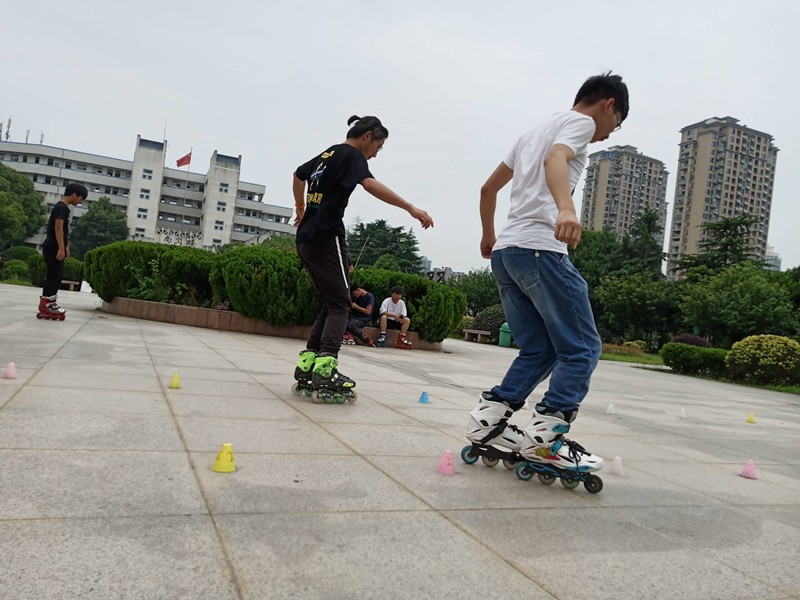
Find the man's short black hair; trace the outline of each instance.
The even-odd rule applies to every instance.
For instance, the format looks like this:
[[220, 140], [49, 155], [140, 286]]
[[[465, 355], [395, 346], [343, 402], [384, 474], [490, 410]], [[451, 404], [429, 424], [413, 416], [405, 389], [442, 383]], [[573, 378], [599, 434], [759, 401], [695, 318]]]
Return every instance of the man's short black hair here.
[[599, 101], [613, 98], [615, 109], [619, 114], [622, 122], [628, 117], [629, 105], [628, 89], [620, 75], [612, 75], [610, 70], [608, 73], [590, 77], [586, 80], [577, 93], [574, 104], [576, 105], [582, 102], [588, 105], [592, 105]]
[[75, 183], [71, 183], [66, 186], [63, 196], [70, 196], [75, 194], [84, 199], [85, 200], [88, 195], [88, 191], [86, 187], [81, 184]]
[[391, 288], [391, 292], [392, 294], [397, 293], [402, 295], [404, 292], [404, 291], [403, 287], [399, 286], [393, 286], [395, 287]]
[[363, 287], [361, 283], [359, 283], [355, 282], [357, 283], [352, 283], [350, 289], [351, 293], [359, 289], [363, 289]]

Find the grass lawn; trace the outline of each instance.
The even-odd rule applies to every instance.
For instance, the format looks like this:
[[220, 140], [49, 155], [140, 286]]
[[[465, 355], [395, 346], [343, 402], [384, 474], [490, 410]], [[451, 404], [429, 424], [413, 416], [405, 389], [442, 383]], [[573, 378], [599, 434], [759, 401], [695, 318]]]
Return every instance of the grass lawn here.
[[649, 354], [629, 355], [617, 354], [602, 352], [600, 359], [619, 362], [624, 362], [649, 365], [663, 365], [663, 361], [659, 355]]

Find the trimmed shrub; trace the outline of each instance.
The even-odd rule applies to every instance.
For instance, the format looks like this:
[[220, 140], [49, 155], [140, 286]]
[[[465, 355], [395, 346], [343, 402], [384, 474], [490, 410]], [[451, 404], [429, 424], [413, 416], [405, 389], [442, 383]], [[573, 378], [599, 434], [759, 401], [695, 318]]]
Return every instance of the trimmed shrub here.
[[632, 342], [627, 342], [623, 345], [609, 344], [604, 343], [602, 346], [602, 352], [605, 353], [632, 356], [640, 355], [644, 353], [644, 350], [639, 345]]
[[710, 347], [709, 342], [704, 338], [691, 333], [682, 333], [672, 338], [671, 342], [686, 344], [701, 347]]
[[726, 372], [726, 350], [713, 348], [706, 348], [674, 342], [669, 342], [661, 349], [660, 353], [665, 365], [678, 372], [686, 374], [708, 375], [714, 377], [723, 377]]
[[47, 271], [43, 256], [38, 252], [29, 256], [27, 262], [29, 270], [29, 275], [31, 283], [35, 286], [39, 287], [43, 286], [46, 278], [46, 271]]
[[729, 375], [732, 379], [760, 384], [785, 384], [790, 385], [800, 383], [800, 343], [786, 337], [771, 335], [758, 335], [748, 337], [734, 344], [726, 358]]
[[81, 282], [83, 275], [83, 262], [72, 257], [70, 257], [65, 259], [64, 266], [63, 279], [65, 280]]
[[469, 329], [475, 329], [474, 325], [475, 317], [467, 315], [461, 318], [461, 321], [457, 327], [452, 330], [451, 335], [459, 337], [463, 337], [464, 330]]
[[150, 274], [152, 260], [158, 260], [165, 250], [171, 246], [147, 242], [131, 241], [121, 241], [96, 248], [86, 253], [84, 257], [84, 269], [85, 277], [93, 289], [104, 301], [111, 302], [115, 296], [128, 297], [128, 291], [137, 288], [140, 284], [143, 274]]
[[490, 343], [497, 343], [499, 336], [499, 329], [506, 320], [502, 304], [497, 304], [489, 307], [478, 313], [475, 318], [474, 327], [476, 329], [490, 332]]
[[632, 347], [639, 348], [644, 353], [647, 349], [647, 342], [640, 340], [636, 340], [632, 341], [626, 341], [623, 345], [628, 347]]
[[249, 318], [265, 320], [273, 326], [290, 325], [309, 325], [313, 322], [319, 310], [319, 305], [308, 275], [297, 256], [291, 253], [264, 246], [238, 246], [229, 249], [217, 257], [212, 267], [210, 276], [214, 299], [220, 301], [229, 300], [231, 308]]
[[35, 248], [24, 246], [15, 246], [0, 252], [3, 259], [7, 261], [12, 260], [20, 260], [26, 263], [34, 255], [41, 254]]
[[28, 265], [23, 260], [17, 259], [5, 260], [5, 268], [0, 274], [0, 280], [14, 280], [29, 281], [30, 277], [30, 273]]
[[216, 255], [210, 251], [189, 247], [169, 246], [160, 257], [159, 266], [160, 276], [165, 283], [175, 291], [175, 302], [182, 304], [195, 306], [212, 305], [212, 289], [210, 281], [211, 270], [217, 259]]

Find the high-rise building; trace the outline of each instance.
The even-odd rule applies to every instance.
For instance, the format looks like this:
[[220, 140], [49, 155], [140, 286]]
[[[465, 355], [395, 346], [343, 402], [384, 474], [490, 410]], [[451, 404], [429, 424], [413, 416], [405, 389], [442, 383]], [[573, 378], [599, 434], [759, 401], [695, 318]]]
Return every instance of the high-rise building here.
[[600, 231], [607, 229], [613, 231], [620, 240], [647, 207], [658, 213], [661, 235], [658, 241], [663, 245], [667, 214], [666, 191], [668, 173], [663, 162], [640, 153], [636, 147], [626, 145], [612, 147], [590, 155], [584, 187], [581, 211], [581, 223], [584, 228]]
[[781, 271], [782, 260], [780, 255], [772, 246], [768, 246], [767, 249], [764, 266], [767, 270], [776, 271]]
[[730, 117], [714, 117], [682, 128], [679, 159], [668, 252], [668, 273], [681, 256], [696, 254], [699, 248], [698, 244], [703, 239], [702, 224], [746, 214], [761, 218], [761, 222], [751, 230], [750, 243], [755, 255], [766, 258], [768, 232], [778, 148], [774, 145], [772, 136], [740, 124], [737, 119]]
[[[89, 194], [86, 202], [73, 209], [73, 222], [87, 211], [89, 204], [103, 196], [108, 197], [114, 206], [127, 214], [129, 238], [179, 245], [211, 248], [234, 242], [249, 243], [275, 233], [294, 235], [295, 230], [290, 222], [294, 209], [264, 203], [265, 185], [239, 181], [241, 156], [236, 157], [213, 153], [208, 170], [203, 174], [165, 167], [166, 142], [147, 140], [137, 136], [133, 161], [95, 155], [79, 151], [36, 144], [0, 142], [0, 162], [31, 178], [37, 191], [43, 194], [49, 209], [61, 198], [67, 183], [81, 183], [87, 187]], [[38, 245], [44, 241], [44, 231], [26, 241]]]

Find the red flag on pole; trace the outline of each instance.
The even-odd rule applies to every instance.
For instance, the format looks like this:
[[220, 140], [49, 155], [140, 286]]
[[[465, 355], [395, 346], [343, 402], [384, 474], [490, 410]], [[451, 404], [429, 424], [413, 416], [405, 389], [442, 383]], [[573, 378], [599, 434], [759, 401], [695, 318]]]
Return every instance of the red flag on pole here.
[[185, 165], [189, 165], [191, 162], [192, 151], [190, 151], [190, 152], [176, 161], [177, 167], [180, 167]]

